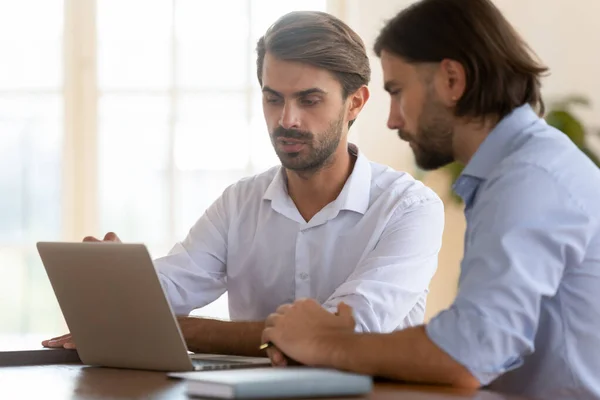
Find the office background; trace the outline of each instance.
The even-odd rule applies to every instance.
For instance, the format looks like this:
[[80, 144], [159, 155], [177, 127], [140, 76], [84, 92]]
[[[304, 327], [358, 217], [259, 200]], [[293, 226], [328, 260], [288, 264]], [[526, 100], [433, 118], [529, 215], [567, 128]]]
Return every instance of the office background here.
[[[383, 22], [412, 1], [394, 0], [0, 0], [0, 335], [59, 334], [67, 329], [35, 249], [36, 240], [80, 240], [85, 236], [114, 231], [125, 241], [147, 243], [153, 256], [163, 255], [186, 231], [226, 186], [245, 176], [258, 173], [277, 163], [262, 117], [260, 92], [255, 73], [255, 43], [269, 25], [285, 12], [298, 9], [325, 10], [343, 19], [365, 39], [372, 60], [371, 98], [353, 128], [350, 137], [370, 159], [411, 172], [434, 188], [446, 202], [446, 227], [438, 271], [432, 283], [427, 312], [428, 317], [449, 304], [455, 295], [463, 246], [464, 220], [461, 207], [448, 196], [448, 176], [442, 171], [425, 174], [415, 168], [410, 148], [386, 128], [389, 99], [383, 90], [379, 62], [370, 49]], [[546, 100], [572, 94], [584, 95], [593, 106], [574, 110], [591, 132], [600, 127], [600, 53], [597, 49], [600, 0], [494, 0], [552, 72], [543, 82]], [[225, 296], [196, 314], [227, 319], [227, 302]], [[600, 149], [598, 137], [590, 135], [590, 147]]]

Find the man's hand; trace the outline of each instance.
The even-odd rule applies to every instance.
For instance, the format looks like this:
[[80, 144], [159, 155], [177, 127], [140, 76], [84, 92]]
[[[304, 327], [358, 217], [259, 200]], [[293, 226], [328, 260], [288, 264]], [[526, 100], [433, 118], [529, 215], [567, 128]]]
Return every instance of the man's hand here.
[[274, 366], [282, 366], [287, 364], [284, 355], [305, 365], [317, 366], [325, 364], [323, 357], [329, 349], [328, 343], [335, 341], [337, 336], [354, 332], [355, 326], [355, 321], [352, 315], [352, 308], [344, 303], [339, 303], [337, 314], [331, 314], [313, 300], [299, 300], [292, 304], [280, 306], [277, 311], [269, 316], [266, 321], [262, 337], [263, 343], [270, 341], [277, 348], [269, 348], [268, 354]]
[[76, 346], [71, 334], [70, 333], [64, 335], [47, 340], [42, 341], [42, 345], [45, 347], [54, 348], [59, 348], [63, 347], [66, 349], [75, 349]]
[[104, 236], [103, 240], [100, 240], [92, 236], [88, 236], [83, 239], [83, 242], [114, 242], [121, 243], [121, 241], [117, 235], [113, 232], [109, 232]]
[[[76, 346], [71, 334], [70, 333], [64, 335], [47, 340], [42, 341], [42, 346], [47, 347], [54, 348], [58, 348], [63, 347], [67, 349], [75, 349]], [[83, 242], [114, 242], [121, 243], [121, 241], [118, 237], [114, 232], [109, 232], [104, 236], [103, 241], [91, 236], [88, 236], [83, 239]]]

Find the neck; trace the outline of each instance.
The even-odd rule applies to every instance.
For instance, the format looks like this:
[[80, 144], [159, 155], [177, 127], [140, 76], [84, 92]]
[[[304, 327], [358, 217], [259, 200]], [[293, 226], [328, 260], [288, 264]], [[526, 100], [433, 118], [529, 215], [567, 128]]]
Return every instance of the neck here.
[[488, 135], [498, 123], [499, 119], [495, 117], [487, 117], [489, 118], [477, 119], [478, 120], [472, 119], [466, 120], [455, 127], [455, 131], [453, 139], [453, 150], [455, 160], [464, 165], [468, 163]]
[[324, 166], [315, 171], [305, 171], [299, 172], [286, 169], [288, 192], [303, 218], [308, 221], [323, 208], [336, 199], [343, 188], [354, 167], [355, 157], [351, 156], [348, 151], [348, 146], [346, 142], [342, 141], [334, 153]]

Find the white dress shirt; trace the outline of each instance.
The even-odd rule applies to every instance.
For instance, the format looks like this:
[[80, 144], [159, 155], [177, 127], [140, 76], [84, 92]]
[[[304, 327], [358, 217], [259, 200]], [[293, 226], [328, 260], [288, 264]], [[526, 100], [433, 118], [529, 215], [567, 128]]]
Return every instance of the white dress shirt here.
[[301, 298], [313, 298], [333, 313], [341, 300], [353, 307], [358, 332], [386, 332], [422, 323], [429, 283], [436, 270], [444, 223], [443, 203], [433, 191], [409, 175], [369, 161], [351, 144], [348, 150], [357, 157], [354, 168], [337, 199], [322, 209], [306, 223], [288, 194], [285, 170], [281, 167], [275, 167], [261, 174], [241, 180], [226, 189], [221, 197], [209, 207], [182, 242], [176, 244], [167, 256], [155, 260], [155, 265], [172, 307], [177, 314], [187, 314], [194, 309], [208, 305], [227, 290], [231, 320], [263, 320], [279, 306]]

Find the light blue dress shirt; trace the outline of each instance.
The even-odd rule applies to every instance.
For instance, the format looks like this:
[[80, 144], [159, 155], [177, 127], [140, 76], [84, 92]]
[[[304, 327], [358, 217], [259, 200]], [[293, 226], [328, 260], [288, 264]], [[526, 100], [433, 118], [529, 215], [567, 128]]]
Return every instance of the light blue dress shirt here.
[[433, 318], [427, 326], [428, 337], [469, 370], [482, 384], [499, 391], [553, 399], [581, 399], [600, 398], [600, 170], [561, 132], [548, 125], [526, 104], [516, 109], [496, 126], [479, 148], [457, 181], [454, 190], [464, 199], [467, 228], [458, 295], [453, 305]]
[[330, 311], [336, 311], [338, 303], [342, 301], [353, 307], [358, 332], [386, 332], [423, 323], [428, 285], [436, 270], [444, 222], [443, 203], [433, 191], [407, 174], [370, 161], [351, 144], [350, 150], [357, 158], [352, 172], [337, 199], [322, 209], [308, 222], [302, 217], [287, 191], [286, 176], [281, 166], [240, 181], [228, 188], [194, 225], [185, 239], [176, 245], [166, 257], [154, 261], [170, 302], [177, 314], [187, 314], [193, 309], [206, 306], [227, 290], [231, 320], [263, 320], [281, 305], [302, 298], [314, 298]]

